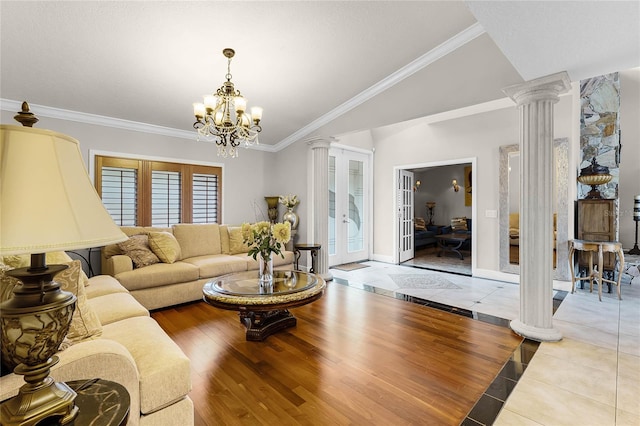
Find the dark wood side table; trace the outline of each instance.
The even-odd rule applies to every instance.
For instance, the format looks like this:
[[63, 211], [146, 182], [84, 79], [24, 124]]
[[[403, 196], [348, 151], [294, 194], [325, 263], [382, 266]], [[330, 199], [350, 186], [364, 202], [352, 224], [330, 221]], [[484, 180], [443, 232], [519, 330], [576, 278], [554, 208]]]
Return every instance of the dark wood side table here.
[[[123, 426], [127, 423], [130, 407], [130, 396], [125, 387], [115, 382], [101, 379], [90, 379], [64, 382], [77, 393], [74, 403], [78, 410], [76, 417], [66, 426]], [[59, 426], [59, 416], [53, 416], [40, 421], [37, 426]]]
[[76, 418], [72, 424], [75, 426], [83, 426], [87, 425], [98, 426], [122, 426], [127, 423], [130, 407], [130, 397], [128, 392], [125, 387], [118, 383], [101, 379], [96, 380], [98, 381], [93, 382], [85, 380], [66, 382], [78, 394], [75, 401], [76, 406], [80, 409]]
[[317, 272], [316, 265], [318, 255], [321, 245], [316, 243], [310, 244], [304, 243], [294, 244], [295, 264], [295, 269], [299, 271], [299, 260], [301, 256], [301, 251], [310, 251], [311, 257], [311, 267], [309, 272], [314, 274]]

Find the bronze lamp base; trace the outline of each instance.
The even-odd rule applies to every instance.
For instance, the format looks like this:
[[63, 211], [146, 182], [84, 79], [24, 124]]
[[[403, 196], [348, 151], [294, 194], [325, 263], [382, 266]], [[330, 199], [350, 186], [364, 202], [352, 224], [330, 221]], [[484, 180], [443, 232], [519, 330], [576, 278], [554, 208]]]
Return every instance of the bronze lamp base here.
[[59, 361], [58, 356], [54, 356], [45, 363], [35, 367], [30, 367], [22, 363], [14, 370], [16, 374], [24, 375], [27, 383], [21, 387], [17, 396], [3, 403], [0, 409], [0, 424], [7, 426], [34, 426], [46, 418], [58, 417], [58, 425], [64, 425], [69, 423], [77, 416], [78, 409], [74, 403], [77, 393], [64, 383], [56, 382], [48, 375], [51, 367]]

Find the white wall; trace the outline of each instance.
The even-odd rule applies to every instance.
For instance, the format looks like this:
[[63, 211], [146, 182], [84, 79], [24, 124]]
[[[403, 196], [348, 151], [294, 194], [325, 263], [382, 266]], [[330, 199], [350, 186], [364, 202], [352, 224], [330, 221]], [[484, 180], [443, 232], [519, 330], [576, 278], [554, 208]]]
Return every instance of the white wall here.
[[[307, 239], [307, 229], [309, 224], [308, 216], [311, 200], [307, 192], [308, 173], [309, 169], [307, 163], [307, 151], [310, 149], [306, 143], [300, 142], [291, 145], [285, 149], [275, 154], [273, 163], [267, 170], [266, 179], [267, 191], [271, 191], [272, 195], [297, 195], [300, 202], [295, 210], [299, 217], [299, 223], [297, 229], [297, 234], [294, 239], [294, 243], [313, 243]], [[279, 220], [282, 220], [282, 216], [286, 211], [285, 206], [279, 205]], [[300, 259], [306, 259], [305, 255]]]
[[621, 100], [620, 117], [621, 141], [622, 145], [620, 165], [619, 202], [619, 239], [625, 249], [633, 248], [635, 237], [635, 223], [632, 218], [634, 196], [640, 195], [640, 67], [631, 70], [620, 72], [620, 96]]

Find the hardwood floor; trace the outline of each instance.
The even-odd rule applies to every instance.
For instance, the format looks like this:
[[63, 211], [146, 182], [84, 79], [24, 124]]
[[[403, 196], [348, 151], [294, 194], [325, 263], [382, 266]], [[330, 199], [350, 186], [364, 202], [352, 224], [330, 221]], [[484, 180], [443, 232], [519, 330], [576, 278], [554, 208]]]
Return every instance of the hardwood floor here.
[[201, 302], [156, 311], [151, 314], [191, 359], [193, 389], [190, 395], [195, 404], [195, 425], [246, 424], [364, 424], [397, 425], [402, 424], [459, 425], [522, 340], [508, 329], [392, 298], [371, 293], [330, 282], [323, 298], [311, 304], [291, 310], [298, 320], [297, 326], [271, 336], [263, 342], [247, 342], [236, 312], [217, 309]]

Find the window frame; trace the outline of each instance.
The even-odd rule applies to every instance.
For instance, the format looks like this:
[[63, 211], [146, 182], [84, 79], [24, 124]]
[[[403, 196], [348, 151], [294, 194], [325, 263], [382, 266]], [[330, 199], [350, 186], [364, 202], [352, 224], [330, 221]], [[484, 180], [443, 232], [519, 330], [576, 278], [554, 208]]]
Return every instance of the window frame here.
[[223, 166], [191, 163], [186, 160], [174, 160], [137, 158], [111, 153], [92, 153], [94, 170], [94, 187], [102, 200], [102, 167], [115, 167], [137, 169], [137, 209], [136, 226], [152, 226], [151, 209], [151, 186], [152, 182], [151, 175], [153, 170], [162, 171], [176, 171], [181, 173], [181, 223], [193, 223], [193, 174], [217, 174], [217, 212], [216, 223], [222, 224], [222, 205], [223, 195], [222, 191], [223, 173]]

